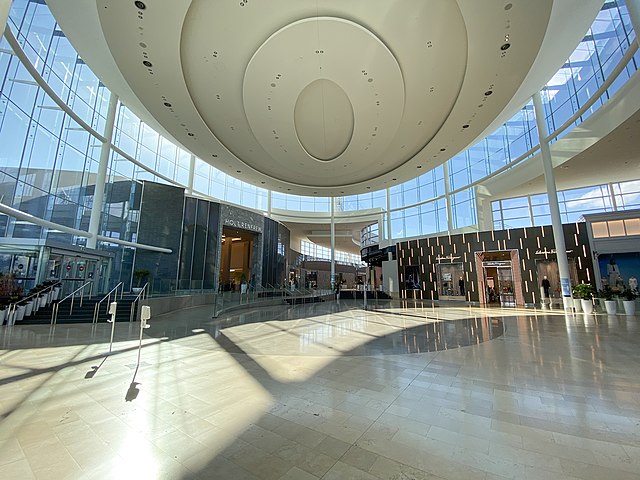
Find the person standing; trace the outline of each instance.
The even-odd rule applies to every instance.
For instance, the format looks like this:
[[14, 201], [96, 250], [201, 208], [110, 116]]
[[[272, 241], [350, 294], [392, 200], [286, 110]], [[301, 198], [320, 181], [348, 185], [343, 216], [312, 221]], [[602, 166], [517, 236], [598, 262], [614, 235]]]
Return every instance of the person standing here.
[[458, 282], [460, 294], [461, 296], [465, 296], [465, 284], [464, 280], [462, 276], [460, 276]]
[[550, 294], [550, 283], [546, 275], [545, 275], [541, 283], [542, 289], [543, 287], [544, 298], [549, 298]]

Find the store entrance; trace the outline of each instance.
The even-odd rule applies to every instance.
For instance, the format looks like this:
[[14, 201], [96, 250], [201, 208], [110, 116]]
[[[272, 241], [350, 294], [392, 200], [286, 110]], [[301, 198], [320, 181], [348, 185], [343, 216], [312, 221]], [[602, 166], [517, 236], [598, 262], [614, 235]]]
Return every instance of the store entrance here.
[[465, 286], [463, 264], [460, 263], [437, 264], [437, 278], [438, 296], [439, 300], [465, 300], [467, 294]]
[[90, 258], [83, 256], [69, 255], [52, 251], [49, 256], [47, 267], [48, 277], [52, 280], [58, 280], [62, 282], [62, 294], [67, 295], [87, 282], [92, 282], [90, 290], [92, 295], [104, 293], [108, 276], [110, 265], [110, 259]]
[[219, 289], [222, 291], [236, 291], [245, 293], [256, 286], [256, 276], [253, 270], [253, 264], [252, 257], [254, 250], [254, 244], [257, 234], [246, 230], [224, 227], [221, 242], [221, 253], [219, 279]]
[[513, 251], [495, 251], [493, 252], [481, 252], [480, 256], [482, 268], [482, 274], [480, 277], [481, 302], [488, 305], [499, 305], [505, 307], [515, 307], [517, 303], [517, 298], [523, 294], [517, 291], [522, 287], [514, 282], [514, 278]]

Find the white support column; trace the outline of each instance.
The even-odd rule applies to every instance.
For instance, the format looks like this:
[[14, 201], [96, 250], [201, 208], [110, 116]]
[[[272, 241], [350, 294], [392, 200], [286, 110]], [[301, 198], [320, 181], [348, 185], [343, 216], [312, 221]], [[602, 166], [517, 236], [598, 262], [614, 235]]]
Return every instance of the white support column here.
[[443, 169], [444, 185], [446, 205], [447, 217], [447, 231], [450, 232], [453, 230], [453, 219], [451, 202], [450, 193], [450, 182], [448, 166], [448, 161], [443, 163]]
[[272, 216], [272, 192], [273, 191], [269, 190], [267, 192], [267, 215], [270, 219]]
[[387, 241], [389, 246], [392, 245], [392, 240], [391, 217], [391, 207], [390, 194], [390, 190], [388, 187], [386, 190], [386, 220], [387, 226], [386, 224]]
[[608, 183], [608, 188], [613, 212], [614, 211], [618, 211], [618, 207], [616, 198], [613, 184], [612, 183]]
[[551, 220], [561, 285], [563, 297], [563, 302], [565, 310], [572, 308], [570, 274], [563, 230], [560, 214], [557, 192], [552, 162], [551, 154], [547, 137], [548, 136], [545, 119], [544, 110], [540, 93], [538, 92], [533, 95], [534, 108], [537, 126], [545, 179], [549, 203]]
[[535, 225], [534, 220], [534, 215], [532, 206], [531, 197], [530, 195], [527, 195], [527, 200], [529, 213], [531, 226], [533, 226]]
[[13, 0], [0, 0], [0, 26], [1, 28], [0, 33], [4, 34], [3, 33], [6, 27], [8, 17], [12, 1]]
[[195, 172], [195, 159], [196, 159], [195, 155], [191, 154], [190, 159], [188, 178], [188, 183], [187, 194], [189, 195], [193, 195], [194, 176]]
[[335, 197], [331, 197], [331, 227], [330, 231], [331, 247], [331, 289], [335, 291], [335, 218], [334, 220], [335, 212]]
[[110, 154], [111, 150], [111, 145], [118, 101], [118, 96], [111, 92], [109, 102], [104, 133], [105, 141], [101, 148], [98, 171], [96, 177], [94, 195], [89, 224], [89, 232], [93, 236], [87, 239], [87, 247], [93, 249], [97, 248], [97, 237], [100, 233], [99, 231], [102, 212], [102, 208]]
[[636, 34], [636, 42], [640, 45], [640, 0], [626, 0], [626, 4], [634, 30]]

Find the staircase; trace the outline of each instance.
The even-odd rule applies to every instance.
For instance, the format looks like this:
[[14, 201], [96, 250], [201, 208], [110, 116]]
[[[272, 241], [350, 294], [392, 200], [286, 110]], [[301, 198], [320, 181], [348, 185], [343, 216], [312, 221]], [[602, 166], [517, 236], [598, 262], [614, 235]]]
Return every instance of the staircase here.
[[[79, 304], [79, 298], [75, 299], [74, 304], [73, 313], [69, 313], [71, 303], [68, 299], [60, 306], [57, 321], [58, 324], [82, 323], [93, 323], [95, 305], [104, 297], [99, 296], [91, 298], [85, 298], [81, 307]], [[53, 303], [48, 306], [41, 308], [34, 314], [16, 323], [16, 325], [27, 325], [50, 324], [54, 304]], [[126, 294], [121, 298], [116, 299], [118, 303], [116, 317], [116, 322], [130, 321], [131, 305], [137, 294]], [[97, 322], [105, 322], [111, 317], [107, 312], [108, 307], [106, 299], [100, 306], [100, 310], [98, 316]]]

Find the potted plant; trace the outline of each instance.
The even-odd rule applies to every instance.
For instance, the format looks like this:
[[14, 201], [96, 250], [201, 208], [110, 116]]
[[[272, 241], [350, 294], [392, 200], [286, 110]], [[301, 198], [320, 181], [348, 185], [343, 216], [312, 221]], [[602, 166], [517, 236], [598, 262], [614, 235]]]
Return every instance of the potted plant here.
[[142, 290], [142, 282], [149, 276], [151, 272], [149, 270], [140, 268], [141, 269], [136, 269], [133, 273], [133, 280], [135, 285], [132, 289], [133, 292], [138, 293]]
[[589, 314], [593, 313], [593, 303], [592, 299], [594, 291], [594, 289], [592, 285], [588, 283], [582, 283], [574, 286], [573, 289], [573, 293], [575, 297], [580, 299], [581, 306], [583, 312]]
[[16, 298], [16, 302], [15, 315], [13, 319], [12, 320], [12, 324], [15, 324], [16, 321], [22, 321], [26, 310], [26, 306], [23, 304], [18, 302], [22, 301], [21, 300], [21, 296], [17, 297]]
[[635, 315], [635, 300], [637, 296], [635, 292], [630, 289], [626, 289], [622, 294], [623, 301], [623, 305], [625, 312], [625, 314], [631, 316]]
[[59, 299], [59, 295], [61, 290], [61, 285], [59, 284], [55, 284], [57, 285], [53, 288], [52, 301], [55, 301]]
[[37, 300], [37, 297], [36, 297], [28, 300], [25, 304], [25, 316], [30, 316], [33, 312], [34, 305], [34, 301]]
[[614, 299], [614, 292], [609, 285], [605, 287], [605, 288], [599, 291], [599, 297], [604, 299], [605, 307], [607, 314], [611, 315], [615, 315], [617, 311], [617, 303]]

